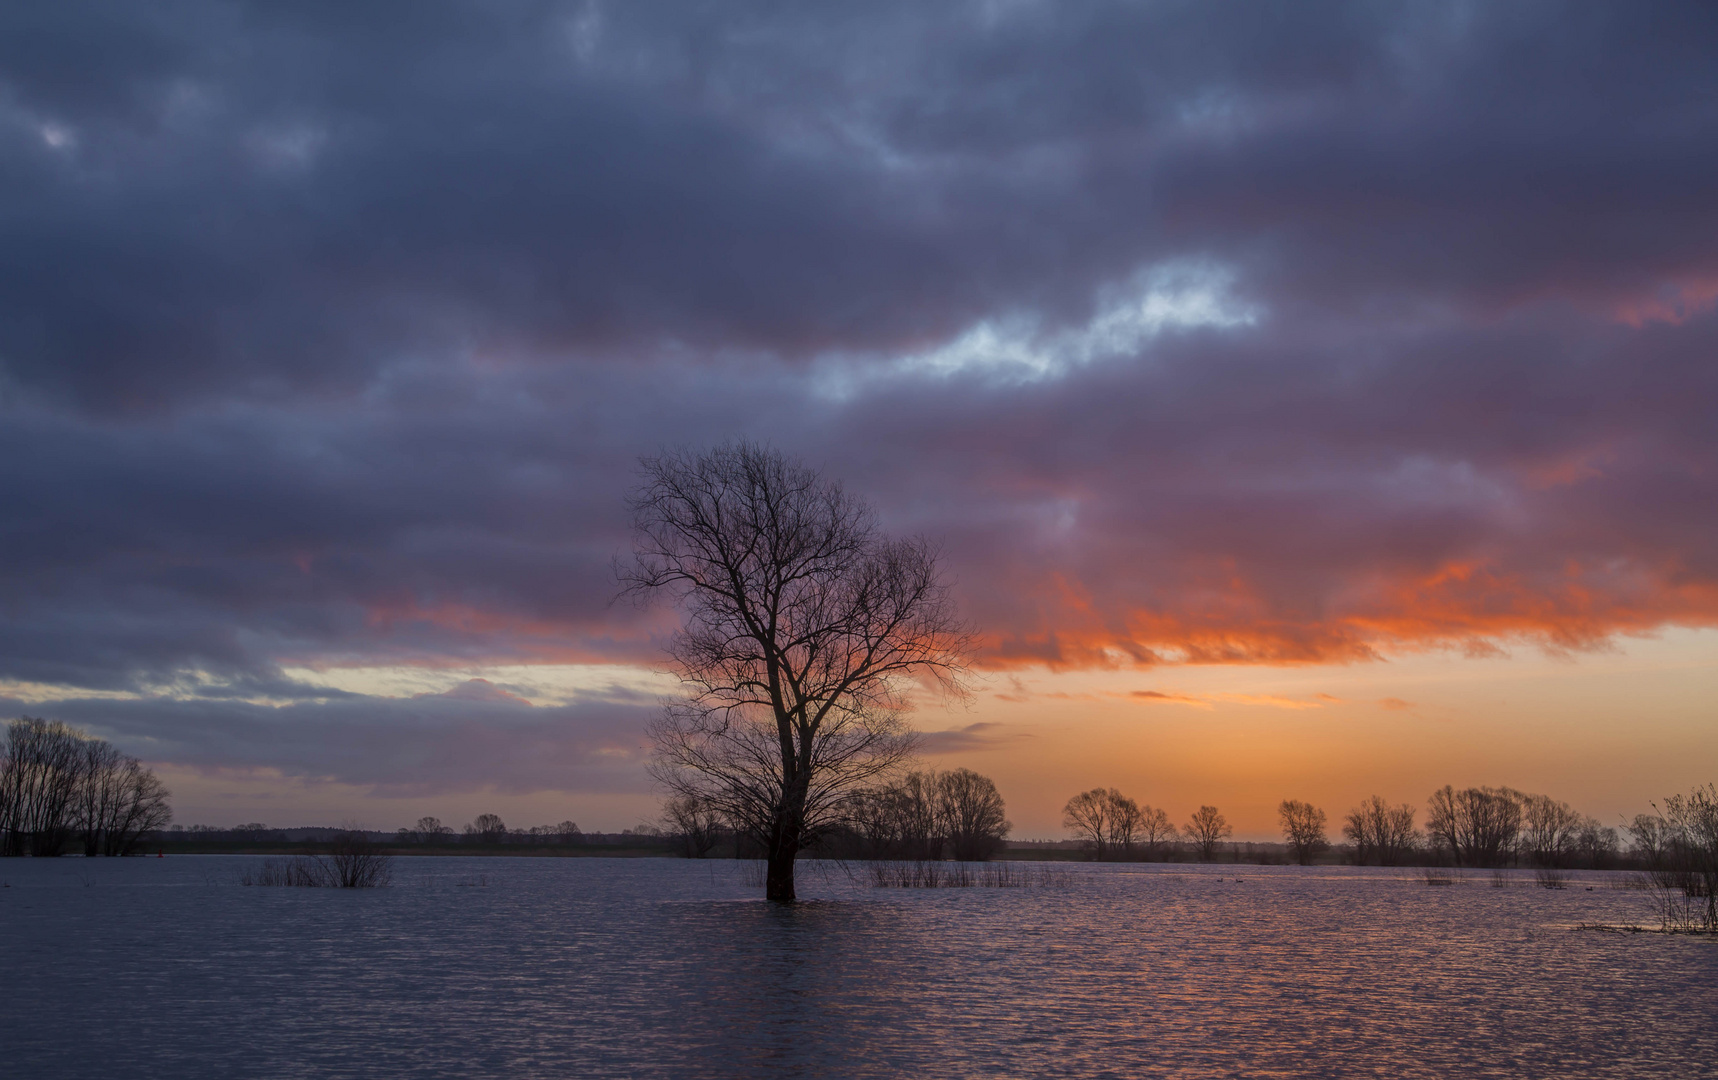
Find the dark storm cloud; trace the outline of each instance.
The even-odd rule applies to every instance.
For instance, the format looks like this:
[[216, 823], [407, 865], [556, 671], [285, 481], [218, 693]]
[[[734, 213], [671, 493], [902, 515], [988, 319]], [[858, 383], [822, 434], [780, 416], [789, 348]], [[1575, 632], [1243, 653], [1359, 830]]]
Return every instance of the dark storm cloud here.
[[[1718, 108], [1709, 7], [1047, 4], [967, 5], [14, 5], [0, 19], [0, 679], [146, 694], [126, 712], [186, 755], [264, 761], [268, 724], [399, 735], [406, 705], [298, 686], [281, 672], [296, 665], [649, 659], [669, 619], [611, 602], [610, 559], [626, 545], [621, 499], [638, 453], [746, 434], [806, 455], [881, 503], [890, 525], [941, 535], [993, 664], [1355, 660], [1399, 645], [1486, 648], [1518, 637], [1579, 648], [1616, 633], [1718, 621], [1715, 510]], [[451, 699], [438, 707], [501, 731], [507, 703]]]
[[1202, 5], [902, 7], [686, 10], [635, 5], [188, 6], [18, 8], [3, 34], [8, 242], [0, 272], [6, 366], [17, 385], [108, 409], [310, 389], [353, 391], [399, 360], [468, 355], [640, 358], [669, 345], [801, 357], [825, 348], [895, 348], [951, 334], [976, 317], [1025, 306], [1072, 316], [1100, 284], [1155, 258], [1196, 251], [1235, 259], [1289, 301], [1316, 303], [1461, 301], [1493, 305], [1554, 284], [1600, 292], [1651, 290], [1709, 250], [1715, 221], [1702, 179], [1717, 163], [1699, 9], [1573, 14], [1560, 8], [1389, 14], [1379, 6], [1212, 11]]

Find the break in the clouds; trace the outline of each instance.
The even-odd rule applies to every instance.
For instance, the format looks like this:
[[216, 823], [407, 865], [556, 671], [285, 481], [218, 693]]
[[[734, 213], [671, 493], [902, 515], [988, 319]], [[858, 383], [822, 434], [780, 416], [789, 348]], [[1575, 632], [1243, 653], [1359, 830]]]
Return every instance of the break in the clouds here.
[[[611, 559], [626, 545], [622, 501], [637, 454], [746, 435], [804, 454], [880, 504], [892, 526], [941, 536], [992, 666], [1360, 661], [1405, 648], [1581, 647], [1665, 626], [1718, 623], [1718, 221], [1714, 11], [1703, 6], [1057, 4], [996, 1], [963, 5], [364, 4], [15, 4], [0, 16], [0, 683], [182, 762], [258, 765], [381, 785], [521, 777], [600, 758], [620, 715], [494, 699], [337, 696], [297, 673], [353, 667], [649, 663], [668, 617], [612, 604]], [[529, 745], [513, 712], [548, 709], [571, 730], [514, 774], [459, 739]], [[448, 765], [412, 774], [373, 748], [421, 727]]]

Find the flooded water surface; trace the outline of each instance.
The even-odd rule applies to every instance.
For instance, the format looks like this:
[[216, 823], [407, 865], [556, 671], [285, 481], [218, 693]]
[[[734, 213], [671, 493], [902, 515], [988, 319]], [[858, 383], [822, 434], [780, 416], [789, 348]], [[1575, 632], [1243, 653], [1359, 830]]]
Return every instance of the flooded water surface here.
[[1697, 939], [1575, 931], [1575, 924], [1650, 920], [1646, 898], [1594, 873], [1557, 892], [1477, 875], [1450, 887], [1429, 887], [1415, 871], [1160, 865], [1070, 866], [1062, 881], [1026, 888], [876, 889], [826, 865], [802, 868], [803, 903], [787, 910], [763, 904], [744, 864], [669, 860], [400, 858], [391, 888], [359, 891], [244, 887], [237, 883], [256, 858], [183, 856], [169, 859], [11, 861], [0, 865], [5, 1008], [0, 1009], [0, 1073], [43, 1080], [76, 1077], [1142, 1077], [1686, 1077], [1712, 1075], [1718, 1056], [1718, 945]]

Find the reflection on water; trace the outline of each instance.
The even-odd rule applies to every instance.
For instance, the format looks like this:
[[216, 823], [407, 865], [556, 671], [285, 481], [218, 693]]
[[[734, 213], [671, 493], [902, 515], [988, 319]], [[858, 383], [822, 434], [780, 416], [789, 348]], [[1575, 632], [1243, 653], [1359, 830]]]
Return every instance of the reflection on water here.
[[1646, 902], [1589, 874], [1565, 891], [1492, 887], [1489, 877], [1434, 890], [1414, 871], [1158, 866], [1076, 866], [1065, 888], [920, 890], [869, 889], [828, 868], [803, 874], [802, 892], [819, 899], [785, 910], [762, 904], [735, 863], [574, 859], [399, 859], [394, 888], [366, 892], [238, 887], [244, 857], [180, 857], [161, 860], [18, 860], [0, 864], [5, 1006], [0, 1011], [0, 1072], [12, 1077], [925, 1076], [1708, 1076], [1718, 1052], [1718, 946], [1695, 939], [1571, 932], [1574, 923], [1640, 921]]

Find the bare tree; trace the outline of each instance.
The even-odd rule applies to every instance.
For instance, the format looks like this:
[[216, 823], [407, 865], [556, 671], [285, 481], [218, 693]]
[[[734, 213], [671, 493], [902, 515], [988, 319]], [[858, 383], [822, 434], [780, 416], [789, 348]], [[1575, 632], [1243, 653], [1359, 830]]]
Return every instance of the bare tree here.
[[[1005, 816], [1005, 805], [992, 780], [964, 767], [946, 772], [918, 771], [905, 774], [891, 782], [859, 793], [850, 803], [847, 825], [858, 837], [864, 856], [871, 859], [919, 862], [939, 861], [946, 854], [961, 862], [990, 860], [1011, 827]], [[914, 875], [922, 871], [901, 868], [900, 872]]]
[[1312, 860], [1329, 846], [1326, 834], [1326, 816], [1324, 811], [1306, 802], [1292, 799], [1283, 801], [1279, 807], [1279, 815], [1286, 840], [1298, 863], [1303, 866], [1311, 864]]
[[1575, 849], [1578, 856], [1589, 868], [1606, 869], [1614, 864], [1619, 846], [1619, 837], [1616, 828], [1604, 826], [1593, 817], [1585, 817], [1582, 822], [1576, 838]]
[[72, 833], [84, 751], [83, 733], [60, 722], [24, 717], [8, 724], [6, 754], [0, 765], [0, 806], [6, 818], [5, 855], [59, 856]]
[[81, 837], [84, 855], [89, 858], [102, 854], [104, 834], [111, 820], [118, 816], [127, 798], [122, 770], [125, 756], [116, 748], [100, 739], [88, 739], [80, 746], [79, 775], [74, 796], [72, 814]]
[[506, 839], [508, 830], [503, 820], [498, 815], [487, 813], [478, 816], [473, 822], [464, 827], [464, 833], [468, 842], [491, 845], [503, 843]]
[[766, 897], [791, 903], [797, 853], [821, 832], [846, 818], [863, 789], [901, 764], [913, 742], [902, 718], [911, 685], [930, 682], [957, 694], [971, 632], [958, 618], [933, 545], [921, 538], [895, 539], [881, 534], [872, 508], [817, 472], [770, 449], [738, 441], [703, 454], [669, 453], [642, 461], [643, 481], [630, 498], [636, 560], [618, 572], [628, 592], [642, 596], [666, 594], [682, 607], [686, 622], [669, 649], [687, 700], [668, 707], [650, 730], [656, 749], [651, 772], [671, 793], [709, 799], [735, 827], [748, 832], [767, 852]]
[[1166, 811], [1145, 804], [1140, 807], [1138, 836], [1144, 847], [1148, 861], [1159, 861], [1167, 846], [1175, 841], [1179, 834]]
[[1577, 850], [1584, 818], [1567, 804], [1545, 795], [1529, 795], [1521, 798], [1522, 818], [1521, 842], [1525, 853], [1535, 865], [1543, 867], [1563, 867], [1568, 865]]
[[246, 870], [240, 879], [242, 885], [335, 888], [371, 888], [389, 885], [392, 879], [393, 859], [376, 848], [363, 830], [349, 826], [332, 839], [328, 855], [302, 855], [283, 860], [269, 859], [253, 870]]
[[378, 850], [363, 830], [353, 827], [342, 831], [331, 842], [329, 854], [322, 862], [328, 885], [344, 888], [367, 888], [387, 885], [392, 879], [392, 858]]
[[1644, 814], [1637, 814], [1628, 826], [1631, 842], [1631, 852], [1643, 865], [1650, 869], [1660, 865], [1668, 840], [1666, 832], [1667, 824], [1660, 814]]
[[1514, 850], [1522, 822], [1522, 795], [1510, 789], [1482, 787], [1458, 791], [1448, 785], [1432, 794], [1428, 801], [1427, 831], [1435, 843], [1447, 849], [1457, 865], [1491, 867], [1502, 865]]
[[582, 835], [577, 825], [569, 819], [553, 825], [533, 826], [527, 834], [533, 839], [541, 842], [567, 844], [577, 842]]
[[170, 793], [155, 775], [134, 758], [122, 756], [117, 769], [108, 782], [118, 789], [118, 798], [107, 803], [107, 817], [99, 824], [103, 854], [110, 856], [128, 855], [145, 836], [166, 826], [171, 820]]
[[1202, 805], [1192, 816], [1184, 829], [1184, 834], [1198, 851], [1202, 860], [1208, 862], [1214, 859], [1218, 843], [1232, 835], [1233, 830], [1216, 806]]
[[1131, 798], [1124, 796], [1117, 790], [1112, 788], [1108, 792], [1109, 809], [1108, 818], [1109, 836], [1109, 849], [1113, 858], [1127, 860], [1133, 857], [1134, 846], [1141, 824], [1142, 812], [1138, 804]]
[[1005, 804], [993, 781], [969, 769], [961, 768], [936, 775], [935, 784], [938, 816], [941, 822], [940, 832], [947, 838], [953, 858], [959, 861], [987, 861], [1000, 849], [1003, 840], [1011, 829], [1011, 823], [1007, 821]]
[[929, 861], [941, 858], [945, 842], [939, 807], [938, 776], [933, 772], [914, 771], [880, 787], [862, 792], [849, 804], [855, 809], [850, 821], [861, 828], [873, 857], [898, 860]]
[[0, 854], [50, 856], [61, 854], [70, 839], [77, 837], [86, 856], [128, 854], [143, 835], [165, 826], [170, 820], [169, 793], [149, 768], [100, 739], [65, 724], [25, 717], [8, 725], [5, 752], [0, 758]]
[[725, 825], [716, 807], [696, 794], [670, 796], [664, 807], [665, 831], [677, 839], [683, 856], [690, 858], [706, 858], [719, 841]]
[[416, 842], [425, 844], [446, 842], [453, 837], [453, 829], [434, 816], [422, 816], [408, 832]]
[[1718, 933], [1718, 785], [1709, 784], [1685, 795], [1670, 796], [1658, 810], [1656, 830], [1661, 847], [1656, 864], [1652, 868], [1652, 879], [1660, 893], [1665, 929]]
[[1064, 807], [1064, 827], [1074, 832], [1095, 859], [1101, 861], [1107, 858], [1109, 853], [1110, 819], [1111, 804], [1108, 790], [1096, 788], [1071, 797]]
[[1414, 849], [1418, 835], [1415, 826], [1415, 809], [1409, 804], [1389, 805], [1380, 796], [1374, 795], [1347, 814], [1342, 834], [1355, 845], [1355, 863], [1363, 865], [1375, 862], [1385, 866], [1396, 866]]

